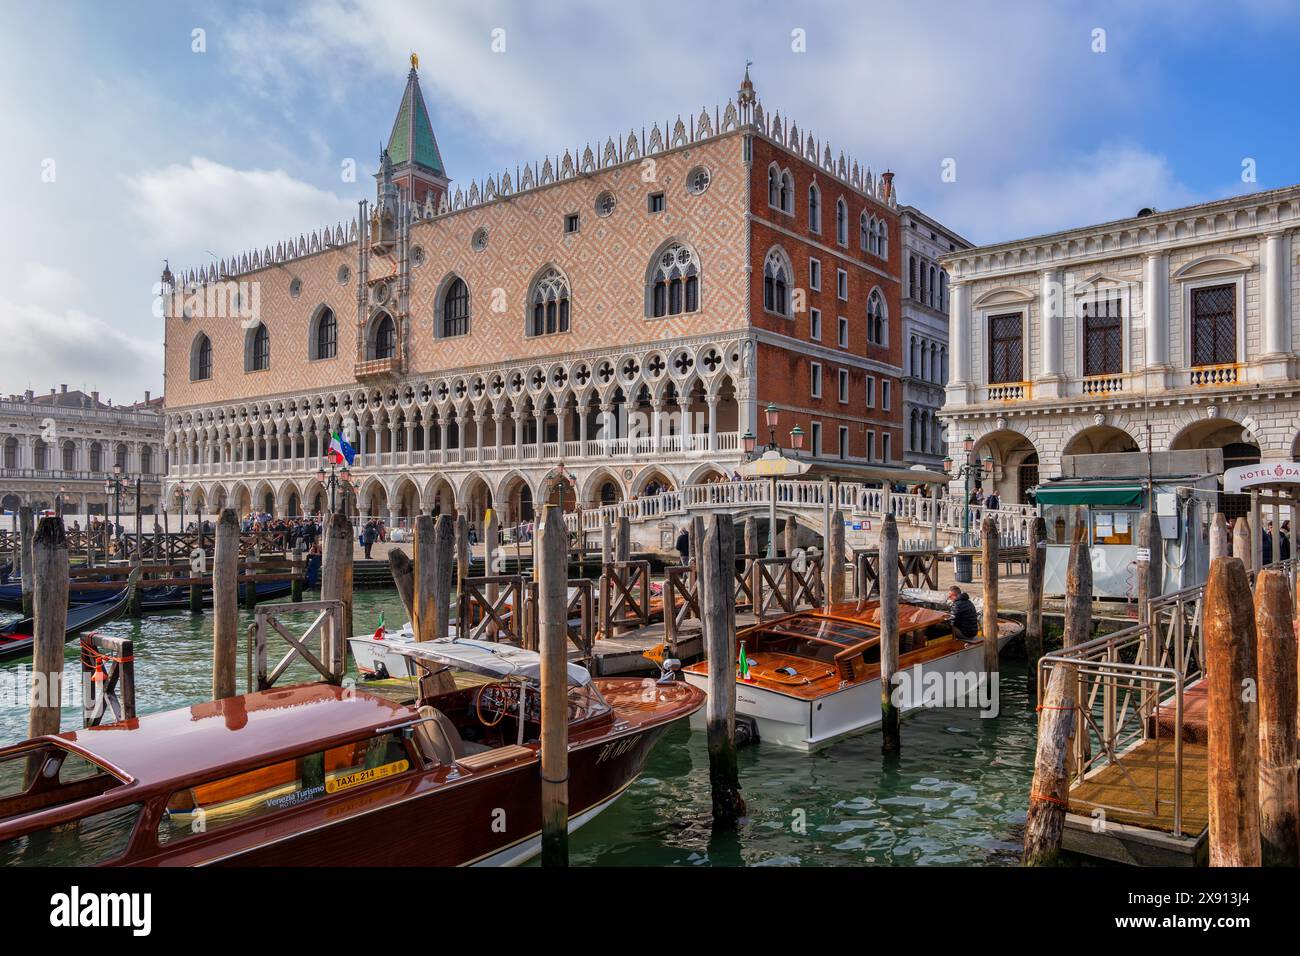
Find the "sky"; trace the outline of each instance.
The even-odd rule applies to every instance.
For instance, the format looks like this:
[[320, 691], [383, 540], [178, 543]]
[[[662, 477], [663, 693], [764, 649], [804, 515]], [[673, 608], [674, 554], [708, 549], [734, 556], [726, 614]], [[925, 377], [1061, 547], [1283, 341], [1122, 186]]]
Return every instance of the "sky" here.
[[411, 51], [419, 54], [421, 82], [452, 187], [532, 161], [722, 104], [735, 93], [747, 59], [762, 103], [875, 171], [894, 169], [899, 197], [978, 243], [997, 242], [1129, 216], [1145, 205], [1162, 209], [1300, 182], [1292, 53], [1300, 40], [1300, 3], [1182, 0], [1107, 2], [723, 2], [671, 5], [602, 0], [398, 2], [394, 0], [308, 0], [302, 3], [89, 2], [0, 0], [0, 336], [0, 394], [66, 384], [124, 403], [162, 392], [162, 325], [153, 301], [164, 258], [179, 271], [347, 219], [374, 190], [372, 174], [401, 97]]

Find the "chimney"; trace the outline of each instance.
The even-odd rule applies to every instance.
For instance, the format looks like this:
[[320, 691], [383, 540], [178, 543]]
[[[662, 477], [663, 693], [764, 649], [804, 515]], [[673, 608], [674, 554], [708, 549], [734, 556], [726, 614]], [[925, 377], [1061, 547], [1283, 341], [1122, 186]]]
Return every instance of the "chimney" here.
[[883, 202], [889, 203], [893, 195], [893, 183], [894, 173], [887, 170], [880, 175], [881, 183], [881, 198]]
[[30, 405], [34, 398], [34, 394], [33, 390], [29, 388], [25, 392], [24, 399], [26, 403]]
[[92, 403], [94, 407], [98, 407], [99, 403], [99, 392], [94, 390], [91, 394]]
[[66, 383], [60, 385], [60, 390], [62, 394], [66, 394], [68, 391], [68, 386]]
[[144, 395], [144, 404], [148, 404], [150, 400], [150, 394], [151, 394], [149, 390], [145, 390]]

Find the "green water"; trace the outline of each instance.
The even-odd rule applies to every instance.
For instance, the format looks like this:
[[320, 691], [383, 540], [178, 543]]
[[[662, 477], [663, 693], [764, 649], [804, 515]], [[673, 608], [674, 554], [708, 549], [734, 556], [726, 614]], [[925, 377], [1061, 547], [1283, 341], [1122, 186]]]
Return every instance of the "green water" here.
[[[577, 865], [862, 865], [1017, 864], [1034, 755], [1034, 728], [1022, 663], [1003, 660], [1000, 716], [983, 720], [975, 710], [923, 710], [902, 722], [903, 755], [887, 761], [880, 755], [879, 733], [869, 731], [812, 756], [761, 744], [740, 751], [741, 786], [750, 814], [735, 833], [714, 837], [711, 827], [707, 756], [703, 734], [681, 724], [665, 734], [642, 776], [614, 806], [573, 836], [569, 852]], [[211, 618], [177, 610], [140, 621], [118, 620], [99, 629], [103, 633], [135, 640], [137, 698], [139, 713], [187, 705], [210, 697]], [[0, 744], [26, 738], [27, 708], [19, 687], [22, 661], [0, 664]], [[357, 591], [353, 622], [358, 633], [375, 627], [381, 610], [390, 628], [406, 620], [395, 591]], [[76, 641], [67, 644], [65, 682], [80, 680]], [[241, 611], [239, 688], [244, 689], [243, 636], [253, 615]], [[79, 708], [64, 710], [63, 728], [76, 729], [82, 722]], [[285, 680], [312, 679], [310, 666], [297, 664]]]

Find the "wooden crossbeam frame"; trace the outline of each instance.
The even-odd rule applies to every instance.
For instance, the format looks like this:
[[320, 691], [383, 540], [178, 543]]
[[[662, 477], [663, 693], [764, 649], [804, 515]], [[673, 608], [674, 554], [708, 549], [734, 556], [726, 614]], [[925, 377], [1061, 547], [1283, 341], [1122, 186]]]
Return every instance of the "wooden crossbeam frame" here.
[[611, 636], [618, 631], [648, 625], [650, 613], [649, 603], [650, 593], [650, 563], [646, 559], [623, 562], [609, 562], [603, 566], [601, 578], [601, 605], [603, 612], [601, 631], [603, 636]]
[[[497, 575], [476, 577], [467, 576], [459, 587], [457, 622], [457, 634], [459, 638], [512, 642], [525, 647], [524, 634], [525, 619], [522, 597], [525, 592], [525, 578], [521, 575]], [[496, 589], [496, 599], [489, 596], [489, 589]]]
[[[664, 610], [665, 640], [670, 656], [677, 657], [677, 640], [684, 624], [691, 620], [702, 620], [699, 598], [698, 575], [694, 563], [687, 565], [666, 567], [663, 594]], [[679, 609], [677, 600], [680, 596], [682, 602]]]
[[[297, 657], [302, 657], [329, 683], [338, 684], [342, 682], [345, 664], [345, 638], [342, 632], [343, 605], [341, 600], [262, 605], [257, 608], [255, 620], [251, 628], [255, 674], [255, 689], [260, 690], [270, 689]], [[300, 636], [293, 635], [278, 619], [282, 613], [317, 612], [315, 619]], [[288, 651], [269, 672], [267, 668], [269, 636], [274, 631], [290, 646]], [[320, 637], [320, 654], [314, 654], [305, 644], [313, 637]]]

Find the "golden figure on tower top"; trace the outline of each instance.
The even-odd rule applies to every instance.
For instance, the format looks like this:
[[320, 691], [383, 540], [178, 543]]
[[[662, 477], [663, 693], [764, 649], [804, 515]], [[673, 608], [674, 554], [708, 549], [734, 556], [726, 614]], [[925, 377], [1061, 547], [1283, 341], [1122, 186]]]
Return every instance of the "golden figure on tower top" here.
[[418, 56], [414, 51], [410, 55], [410, 60], [412, 69], [418, 69]]

